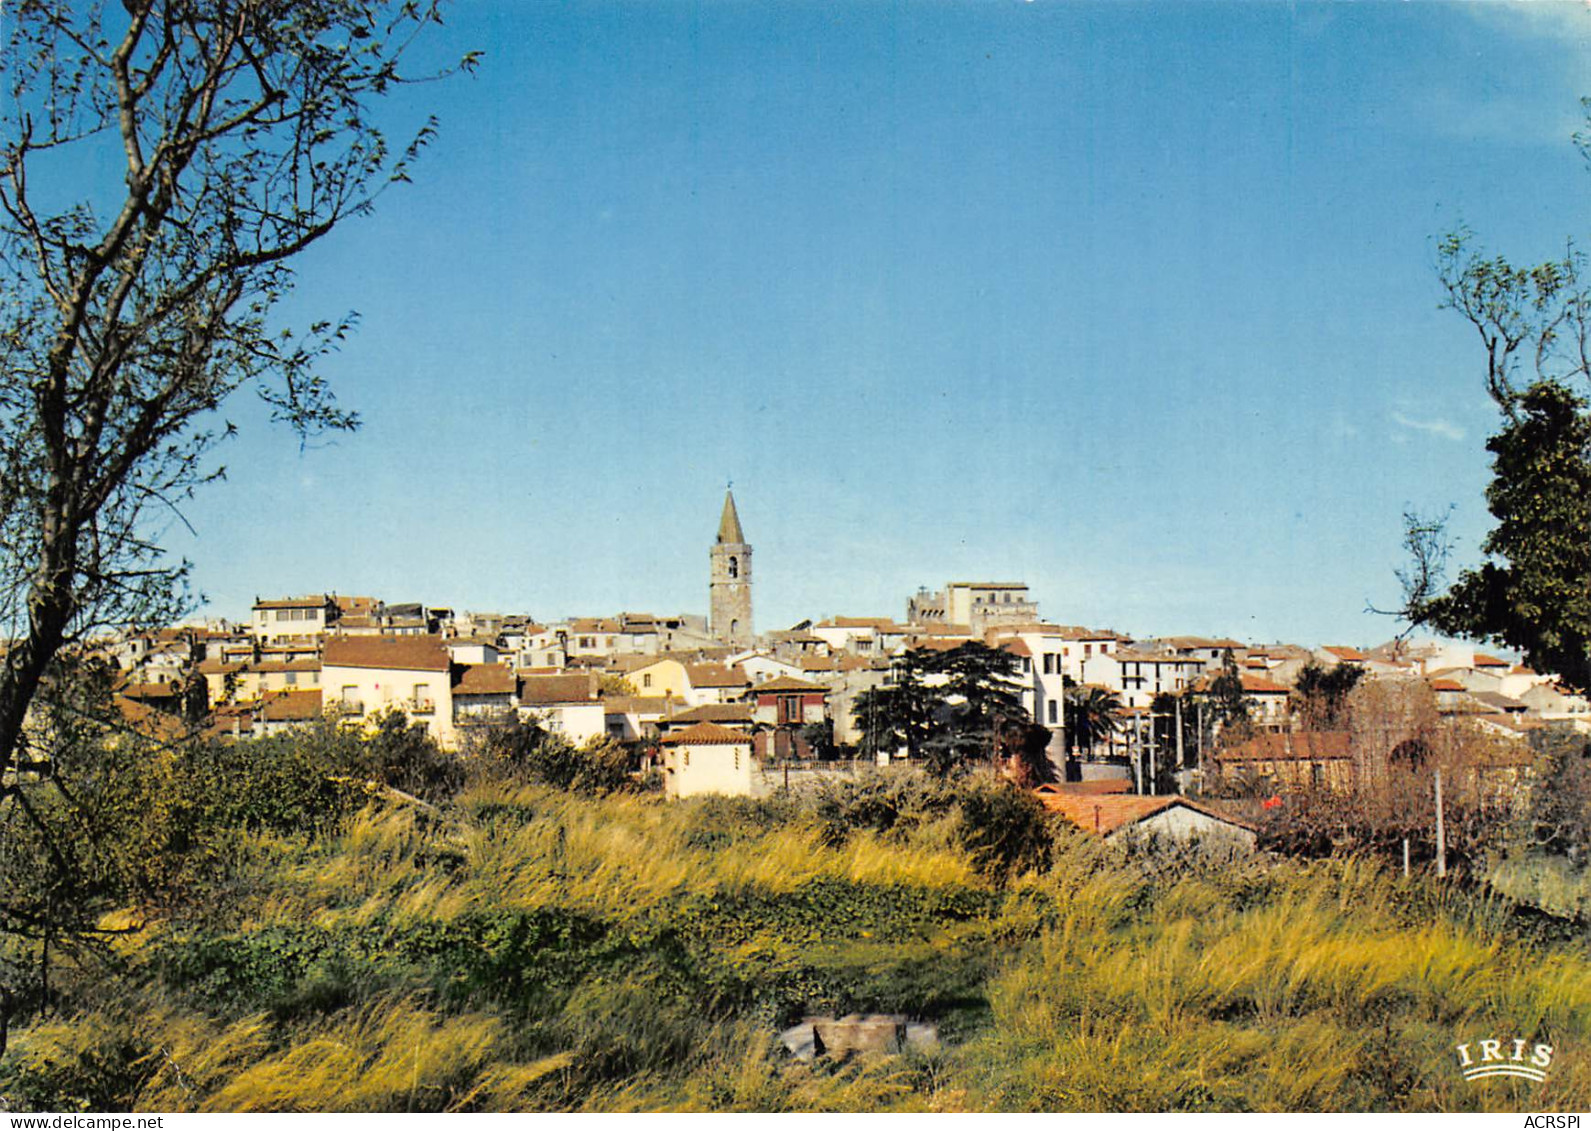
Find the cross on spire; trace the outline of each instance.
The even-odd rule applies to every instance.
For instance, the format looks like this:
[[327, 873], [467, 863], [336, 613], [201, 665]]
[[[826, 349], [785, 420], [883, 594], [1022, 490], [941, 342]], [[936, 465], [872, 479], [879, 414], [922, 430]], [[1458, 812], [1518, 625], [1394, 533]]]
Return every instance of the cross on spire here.
[[726, 496], [717, 537], [718, 544], [743, 544], [745, 540], [731, 490], [726, 490]]

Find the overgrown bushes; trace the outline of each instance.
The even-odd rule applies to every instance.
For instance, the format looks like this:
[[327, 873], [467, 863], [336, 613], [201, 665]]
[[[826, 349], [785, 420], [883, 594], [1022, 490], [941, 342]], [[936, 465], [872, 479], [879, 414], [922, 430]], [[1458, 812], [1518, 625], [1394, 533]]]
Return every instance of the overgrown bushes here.
[[464, 758], [479, 779], [531, 783], [597, 796], [634, 788], [634, 759], [624, 746], [606, 737], [593, 739], [578, 747], [561, 735], [549, 733], [533, 723], [514, 721], [485, 728], [469, 736]]
[[885, 835], [900, 843], [929, 827], [940, 825], [947, 829], [952, 840], [973, 859], [984, 874], [1001, 882], [1025, 871], [1042, 870], [1049, 865], [1052, 837], [1051, 819], [1028, 792], [982, 773], [970, 773], [947, 779], [917, 774], [872, 774], [835, 783], [818, 792], [808, 804], [819, 821], [826, 844], [841, 844], [853, 831], [866, 830]]
[[[194, 790], [215, 792], [206, 809], [176, 791], [194, 835], [161, 850], [187, 868], [206, 837], [231, 827], [226, 897], [147, 918], [117, 913], [102, 922], [138, 928], [109, 948], [56, 958], [53, 1009], [20, 1015], [0, 1068], [0, 1094], [13, 1106], [59, 1110], [624, 1110], [693, 1107], [766, 1110], [1165, 1109], [1575, 1107], [1591, 1096], [1591, 961], [1584, 941], [1518, 928], [1505, 905], [1420, 879], [1403, 880], [1371, 860], [1156, 863], [1113, 851], [1093, 836], [1055, 829], [1028, 796], [982, 773], [946, 780], [868, 774], [809, 797], [661, 799], [635, 793], [590, 770], [543, 770], [536, 750], [508, 746], [501, 774], [475, 763], [462, 790], [448, 801], [414, 747], [376, 755], [334, 733], [210, 751], [195, 763]], [[940, 1024], [942, 1048], [892, 1059], [793, 1064], [775, 1034], [809, 1013], [898, 1012]], [[1548, 1085], [1466, 1084], [1452, 1072], [1452, 1043], [1499, 1030], [1559, 1047]], [[436, 810], [357, 789], [325, 796], [313, 782], [366, 775], [383, 760], [442, 803]], [[311, 780], [270, 792], [258, 759]], [[131, 816], [139, 793], [129, 786], [115, 805]]]

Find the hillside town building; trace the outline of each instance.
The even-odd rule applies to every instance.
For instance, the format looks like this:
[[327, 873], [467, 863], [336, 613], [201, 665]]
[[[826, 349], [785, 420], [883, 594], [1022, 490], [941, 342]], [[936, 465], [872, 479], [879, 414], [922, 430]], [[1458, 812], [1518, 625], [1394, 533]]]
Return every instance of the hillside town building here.
[[[607, 741], [634, 744], [641, 765], [661, 769], [671, 796], [795, 788], [869, 764], [897, 765], [907, 751], [876, 748], [877, 720], [860, 718], [865, 693], [891, 687], [908, 653], [948, 656], [968, 647], [995, 649], [1011, 668], [1005, 680], [1025, 722], [1048, 733], [1042, 754], [1072, 787], [1151, 793], [1171, 769], [1184, 788], [1238, 780], [1283, 788], [1335, 788], [1354, 776], [1344, 732], [1311, 733], [1298, 710], [1299, 674], [1352, 668], [1360, 680], [1428, 695], [1432, 717], [1494, 736], [1491, 778], [1511, 782], [1523, 774], [1529, 735], [1545, 725], [1571, 726], [1591, 735], [1591, 701], [1539, 673], [1461, 643], [1304, 646], [1196, 636], [1135, 637], [1114, 630], [1044, 622], [1025, 582], [955, 582], [911, 598], [905, 623], [861, 609], [758, 635], [753, 620], [752, 555], [732, 491], [726, 491], [709, 560], [707, 615], [624, 612], [543, 620], [522, 612], [454, 612], [447, 607], [323, 593], [256, 600], [245, 623], [221, 621], [113, 635], [95, 648], [114, 673], [114, 694], [129, 724], [170, 738], [187, 724], [227, 742], [332, 720], [343, 726], [370, 726], [395, 711], [449, 749], [460, 749], [478, 729], [516, 719], [580, 744]], [[1234, 672], [1240, 685], [1245, 741], [1229, 740], [1209, 703], [1218, 676]], [[1208, 824], [1210, 813], [1152, 811], [1135, 802], [1099, 806], [1157, 828]], [[1095, 709], [1114, 713], [1102, 730], [1087, 717]], [[1071, 817], [1072, 801], [1051, 801]]]

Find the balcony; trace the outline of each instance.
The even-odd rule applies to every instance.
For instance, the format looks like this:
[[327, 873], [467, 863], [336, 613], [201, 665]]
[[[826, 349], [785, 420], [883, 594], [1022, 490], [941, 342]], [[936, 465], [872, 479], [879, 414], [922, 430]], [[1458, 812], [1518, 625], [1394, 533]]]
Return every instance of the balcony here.
[[434, 700], [427, 698], [413, 698], [408, 701], [408, 709], [411, 714], [434, 714], [435, 710]]

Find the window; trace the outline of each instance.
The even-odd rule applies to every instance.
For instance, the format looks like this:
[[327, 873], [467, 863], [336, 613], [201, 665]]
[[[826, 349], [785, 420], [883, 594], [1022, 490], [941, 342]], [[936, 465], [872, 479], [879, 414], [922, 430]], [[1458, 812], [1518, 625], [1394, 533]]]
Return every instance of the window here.
[[1048, 722], [1053, 725], [1058, 723], [1058, 703], [1055, 699], [1048, 700]]
[[728, 578], [735, 579], [739, 577], [738, 557], [733, 556], [728, 557]]
[[1043, 670], [1044, 674], [1054, 674], [1054, 665], [1055, 655], [1046, 653], [1043, 659]]
[[734, 768], [737, 772], [740, 768], [741, 758], [740, 750], [737, 746], [734, 751]]
[[288, 685], [296, 685], [297, 681], [297, 673], [293, 671], [284, 672], [284, 683]]
[[642, 684], [643, 688], [652, 688], [652, 674], [644, 674], [642, 680]]
[[1085, 659], [1091, 657], [1092, 653], [1092, 644], [1084, 644], [1084, 655]]

